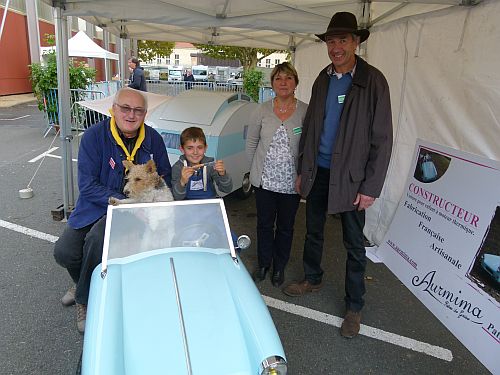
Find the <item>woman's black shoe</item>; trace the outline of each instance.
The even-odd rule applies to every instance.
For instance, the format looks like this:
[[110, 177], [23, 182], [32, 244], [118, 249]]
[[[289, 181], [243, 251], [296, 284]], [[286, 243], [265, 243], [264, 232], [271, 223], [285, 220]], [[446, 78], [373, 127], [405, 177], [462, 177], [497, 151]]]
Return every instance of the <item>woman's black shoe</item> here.
[[269, 267], [259, 267], [254, 271], [252, 275], [252, 280], [253, 278], [254, 282], [260, 282], [264, 280], [269, 269]]
[[284, 280], [284, 270], [279, 271], [279, 270], [277, 271], [273, 271], [272, 278], [271, 277], [272, 284], [273, 286], [278, 288], [279, 287], [283, 284]]

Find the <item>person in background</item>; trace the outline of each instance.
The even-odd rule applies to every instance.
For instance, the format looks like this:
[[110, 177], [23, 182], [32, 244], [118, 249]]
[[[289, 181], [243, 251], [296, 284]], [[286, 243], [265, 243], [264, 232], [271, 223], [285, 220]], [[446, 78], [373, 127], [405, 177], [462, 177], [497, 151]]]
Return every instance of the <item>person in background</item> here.
[[143, 91], [147, 91], [146, 81], [143, 68], [140, 65], [140, 61], [135, 57], [131, 57], [128, 61], [128, 65], [131, 72], [130, 79], [130, 83], [128, 87], [138, 90]]
[[216, 83], [216, 79], [214, 74], [213, 73], [209, 73], [207, 79], [208, 85], [210, 89], [215, 89]]
[[147, 101], [142, 92], [128, 88], [123, 88], [115, 94], [112, 110], [112, 117], [92, 126], [86, 130], [82, 138], [78, 155], [78, 177], [79, 197], [62, 234], [57, 241], [54, 248], [54, 258], [59, 265], [66, 268], [76, 287], [70, 288], [61, 301], [64, 305], [68, 306], [76, 303], [77, 319], [77, 328], [79, 332], [84, 333], [91, 277], [94, 268], [101, 262], [108, 201], [111, 196], [120, 199], [125, 198], [123, 191], [126, 176], [122, 160], [128, 160], [136, 164], [143, 164], [151, 159], [155, 161], [158, 173], [163, 177], [168, 186], [171, 186], [171, 168], [165, 145], [161, 136], [152, 128], [144, 124], [147, 108]]
[[321, 289], [323, 273], [321, 266], [326, 215], [340, 213], [344, 246], [347, 251], [345, 283], [345, 301], [346, 313], [340, 332], [343, 337], [351, 338], [357, 335], [360, 329], [361, 311], [364, 305], [366, 257], [363, 232], [365, 221], [365, 210], [371, 206], [382, 190], [391, 155], [393, 136], [389, 87], [383, 74], [355, 54], [357, 47], [370, 36], [368, 29], [358, 29], [356, 17], [352, 13], [339, 12], [334, 14], [325, 33], [317, 35], [326, 45], [331, 63], [321, 71], [314, 83], [299, 148], [297, 190], [306, 200], [306, 236], [303, 255], [304, 279], [287, 286], [283, 291], [287, 296], [301, 296]]
[[297, 163], [298, 159], [298, 147], [307, 105], [295, 98], [295, 90], [299, 82], [299, 78], [295, 69], [290, 63], [285, 62], [276, 66], [271, 73], [271, 84], [276, 96], [273, 100], [260, 104], [254, 112], [251, 118], [246, 141], [246, 152], [251, 163], [250, 180], [255, 190], [255, 194], [257, 210], [257, 244], [258, 266], [252, 275], [255, 282], [263, 281], [272, 265], [273, 269], [271, 280], [275, 287], [281, 286], [285, 276], [284, 272], [290, 256], [296, 214], [300, 201], [300, 197], [295, 188]]
[[177, 162], [172, 166], [172, 192], [175, 200], [194, 199], [202, 199], [215, 198], [217, 194], [216, 185], [221, 192], [228, 193], [232, 192], [232, 179], [225, 169], [224, 162], [205, 155], [207, 148], [208, 148], [205, 135], [202, 129], [198, 127], [189, 127], [182, 131], [180, 138], [180, 149], [182, 154]]
[[192, 89], [193, 85], [193, 83], [195, 80], [193, 75], [192, 74], [191, 70], [188, 69], [184, 75], [183, 76], [183, 81], [185, 81], [185, 89], [187, 90]]

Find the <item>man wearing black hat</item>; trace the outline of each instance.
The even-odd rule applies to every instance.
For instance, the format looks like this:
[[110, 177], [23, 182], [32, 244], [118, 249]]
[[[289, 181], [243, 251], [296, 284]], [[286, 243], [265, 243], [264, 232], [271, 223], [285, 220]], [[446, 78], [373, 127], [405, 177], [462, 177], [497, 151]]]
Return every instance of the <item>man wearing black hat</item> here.
[[392, 119], [388, 84], [382, 73], [355, 54], [356, 48], [370, 36], [367, 29], [358, 29], [356, 17], [352, 13], [340, 12], [333, 16], [325, 33], [316, 35], [326, 43], [328, 54], [332, 63], [320, 72], [313, 86], [311, 98], [304, 122], [299, 148], [297, 191], [306, 199], [306, 222], [307, 232], [304, 247], [303, 261], [305, 277], [301, 282], [292, 283], [282, 291], [289, 296], [299, 296], [319, 290], [323, 287], [321, 261], [323, 248], [326, 214], [340, 214], [343, 232], [343, 242], [347, 252], [345, 287], [346, 314], [341, 329], [342, 336], [352, 338], [359, 333], [361, 317], [360, 312], [364, 304], [363, 296], [365, 292], [364, 277], [366, 265], [363, 230], [365, 219], [365, 211], [380, 194], [386, 175], [392, 148]]

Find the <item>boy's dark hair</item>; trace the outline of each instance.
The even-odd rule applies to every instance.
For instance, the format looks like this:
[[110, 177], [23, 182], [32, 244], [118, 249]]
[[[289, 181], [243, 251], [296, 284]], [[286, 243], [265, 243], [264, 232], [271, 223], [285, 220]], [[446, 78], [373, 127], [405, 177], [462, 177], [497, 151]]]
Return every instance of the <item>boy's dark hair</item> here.
[[187, 141], [192, 141], [194, 142], [198, 140], [204, 143], [205, 147], [207, 145], [206, 138], [204, 133], [202, 129], [198, 127], [190, 127], [183, 130], [180, 137], [180, 142], [181, 146], [184, 146]]

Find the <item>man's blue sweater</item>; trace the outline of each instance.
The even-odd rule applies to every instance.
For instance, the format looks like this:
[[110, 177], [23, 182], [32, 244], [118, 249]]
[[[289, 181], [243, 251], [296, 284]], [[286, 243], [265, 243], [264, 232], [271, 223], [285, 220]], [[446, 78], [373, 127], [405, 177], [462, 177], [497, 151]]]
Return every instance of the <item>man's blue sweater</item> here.
[[339, 79], [336, 74], [332, 74], [330, 77], [328, 92], [326, 101], [324, 123], [320, 141], [318, 157], [318, 164], [320, 167], [330, 169], [332, 152], [334, 147], [345, 98], [352, 85], [352, 77], [350, 73], [345, 74]]

